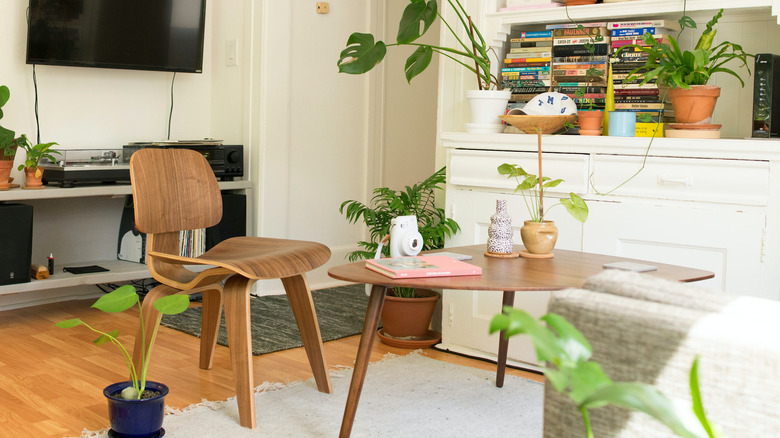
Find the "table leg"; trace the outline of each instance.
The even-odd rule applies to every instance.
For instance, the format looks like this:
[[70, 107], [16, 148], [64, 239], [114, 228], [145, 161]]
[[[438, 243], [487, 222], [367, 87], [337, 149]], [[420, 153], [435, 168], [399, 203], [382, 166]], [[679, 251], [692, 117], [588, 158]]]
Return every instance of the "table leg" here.
[[[506, 336], [506, 331], [502, 330], [500, 333], [497, 365], [496, 386], [499, 387], [503, 387], [505, 374], [509, 339]], [[504, 306], [514, 306], [515, 291], [503, 291], [502, 310], [502, 314]]]
[[353, 372], [340, 432], [339, 438], [348, 438], [350, 435], [359, 399], [369, 362], [370, 357], [387, 288], [379, 285], [373, 285], [371, 292], [364, 322], [363, 328]]

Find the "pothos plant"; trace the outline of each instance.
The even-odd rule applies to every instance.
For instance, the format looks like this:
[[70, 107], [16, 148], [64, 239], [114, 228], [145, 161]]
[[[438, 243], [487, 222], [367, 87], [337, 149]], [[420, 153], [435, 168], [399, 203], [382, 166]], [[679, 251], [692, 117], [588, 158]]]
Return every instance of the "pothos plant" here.
[[[469, 14], [458, 0], [447, 0], [461, 24], [467, 30], [466, 39], [460, 37], [453, 26], [438, 12], [437, 0], [410, 0], [401, 17], [395, 43], [387, 44], [374, 38], [373, 34], [354, 32], [348, 39], [346, 48], [341, 52], [337, 63], [340, 73], [362, 74], [371, 70], [384, 59], [388, 47], [413, 46], [417, 48], [408, 58], [405, 64], [405, 76], [408, 82], [425, 70], [431, 62], [434, 53], [444, 56], [466, 68], [477, 76], [479, 89], [502, 89], [496, 76], [491, 73], [491, 62], [490, 55], [497, 56], [492, 48], [488, 45]], [[420, 37], [425, 34], [438, 17], [452, 34], [457, 42], [457, 46], [453, 48], [417, 42]]]
[[[554, 180], [548, 177], [534, 175], [527, 172], [520, 166], [512, 164], [504, 163], [497, 168], [499, 174], [504, 175], [508, 178], [514, 178], [518, 184], [514, 191], [521, 192], [532, 221], [535, 222], [543, 222], [546, 214], [552, 208], [558, 205], [563, 205], [567, 212], [574, 218], [579, 221], [584, 223], [587, 219], [589, 211], [587, 205], [583, 199], [575, 193], [571, 192], [568, 199], [564, 198], [557, 203], [545, 209], [544, 204], [544, 190], [558, 186], [564, 180], [560, 179]], [[540, 170], [541, 168], [541, 158], [540, 161]]]
[[[443, 248], [447, 237], [451, 237], [461, 229], [454, 219], [445, 217], [445, 210], [435, 205], [435, 190], [441, 190], [446, 180], [446, 166], [442, 168], [421, 182], [397, 191], [384, 187], [374, 189], [372, 198], [368, 205], [356, 200], [343, 201], [338, 211], [345, 215], [349, 223], [356, 223], [362, 219], [369, 231], [369, 241], [358, 241], [359, 249], [348, 253], [349, 261], [373, 258], [380, 244], [390, 232], [391, 220], [399, 216], [416, 215], [418, 223], [418, 230], [423, 239], [423, 251]], [[401, 297], [414, 297], [414, 288], [394, 288], [395, 295]], [[382, 250], [382, 256], [389, 256], [389, 246], [385, 245]]]
[[115, 313], [127, 310], [134, 306], [138, 305], [142, 340], [140, 345], [144, 346], [141, 357], [141, 369], [137, 370], [132, 360], [132, 356], [118, 339], [119, 333], [118, 329], [106, 332], [94, 328], [79, 318], [70, 319], [56, 323], [57, 328], [70, 328], [83, 325], [90, 330], [101, 335], [92, 342], [99, 346], [109, 342], [115, 345], [119, 350], [128, 367], [132, 384], [121, 391], [121, 398], [128, 400], [144, 398], [147, 372], [150, 360], [150, 349], [156, 337], [162, 315], [173, 315], [185, 311], [189, 305], [189, 297], [185, 295], [172, 295], [159, 298], [154, 302], [154, 306], [160, 313], [151, 338], [150, 348], [146, 347], [146, 334], [144, 328], [144, 317], [140, 300], [133, 285], [124, 285], [101, 297], [91, 306], [107, 313]]
[[690, 373], [689, 382], [692, 398], [692, 409], [680, 409], [665, 395], [650, 385], [639, 382], [614, 382], [606, 374], [598, 363], [591, 360], [592, 348], [586, 338], [562, 316], [550, 312], [538, 320], [522, 310], [506, 306], [503, 313], [494, 316], [490, 325], [490, 333], [505, 330], [506, 338], [520, 334], [529, 334], [534, 345], [538, 361], [548, 364], [542, 368], [547, 381], [560, 393], [570, 398], [575, 404], [582, 416], [587, 438], [594, 438], [589, 415], [590, 410], [609, 405], [614, 405], [648, 414], [665, 425], [678, 436], [688, 438], [717, 438], [721, 435], [705, 414], [698, 383], [698, 357], [694, 360]]
[[32, 145], [27, 141], [25, 136], [23, 135], [25, 142], [16, 142], [26, 151], [26, 156], [24, 162], [18, 166], [18, 170], [22, 170], [26, 168], [33, 169], [36, 173], [36, 177], [39, 177], [38, 167], [41, 159], [46, 158], [52, 161], [57, 161], [53, 154], [62, 155], [59, 151], [50, 148], [58, 143], [54, 142]]

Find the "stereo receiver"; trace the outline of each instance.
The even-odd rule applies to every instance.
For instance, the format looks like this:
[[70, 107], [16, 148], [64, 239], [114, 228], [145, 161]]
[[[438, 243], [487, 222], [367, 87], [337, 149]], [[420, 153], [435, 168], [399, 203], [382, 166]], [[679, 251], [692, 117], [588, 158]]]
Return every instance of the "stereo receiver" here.
[[216, 177], [223, 181], [230, 181], [238, 177], [243, 177], [244, 172], [243, 157], [243, 145], [222, 145], [220, 141], [213, 141], [205, 140], [203, 141], [182, 141], [160, 142], [143, 142], [133, 143], [123, 146], [123, 159], [124, 163], [128, 164], [133, 153], [146, 147], [163, 148], [184, 148], [194, 150], [202, 154], [206, 159], [210, 165]]

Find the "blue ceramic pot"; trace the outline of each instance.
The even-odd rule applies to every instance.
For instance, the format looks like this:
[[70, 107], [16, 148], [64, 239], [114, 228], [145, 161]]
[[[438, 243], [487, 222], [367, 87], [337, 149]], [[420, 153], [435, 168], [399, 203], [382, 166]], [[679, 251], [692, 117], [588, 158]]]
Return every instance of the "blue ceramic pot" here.
[[150, 399], [132, 400], [127, 400], [115, 397], [125, 388], [132, 385], [130, 381], [115, 383], [106, 387], [103, 392], [108, 402], [109, 419], [113, 436], [120, 438], [150, 438], [159, 436], [162, 426], [164, 414], [164, 399], [169, 391], [168, 387], [158, 382], [146, 381], [146, 389], [159, 391], [161, 395]]

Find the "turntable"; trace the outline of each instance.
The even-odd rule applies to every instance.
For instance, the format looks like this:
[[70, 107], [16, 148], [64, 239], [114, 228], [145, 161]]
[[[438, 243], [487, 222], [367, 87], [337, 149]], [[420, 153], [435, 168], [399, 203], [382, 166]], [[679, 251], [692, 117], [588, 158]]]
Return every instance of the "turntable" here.
[[56, 162], [43, 158], [39, 167], [44, 168], [43, 179], [43, 184], [56, 183], [64, 188], [72, 187], [76, 184], [129, 182], [129, 165], [122, 161], [122, 149], [72, 149], [62, 151]]

